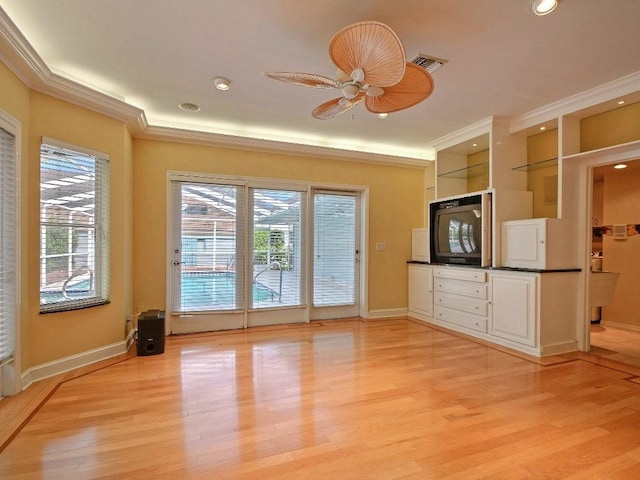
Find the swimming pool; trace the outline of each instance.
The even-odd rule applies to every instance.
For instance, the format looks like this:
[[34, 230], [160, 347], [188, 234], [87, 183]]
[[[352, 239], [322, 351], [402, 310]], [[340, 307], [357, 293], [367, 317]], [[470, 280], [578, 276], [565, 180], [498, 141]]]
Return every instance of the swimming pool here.
[[50, 286], [44, 289], [40, 292], [40, 304], [45, 305], [71, 300], [82, 299], [93, 295], [90, 291], [90, 281], [88, 277], [74, 282], [69, 282], [65, 290], [66, 296], [62, 293], [62, 283]]
[[[192, 273], [183, 273], [181, 279], [181, 311], [189, 311], [240, 308], [236, 301], [236, 276], [234, 272], [194, 272]], [[254, 303], [277, 299], [276, 293], [263, 284], [255, 282], [252, 289]]]
[[[181, 311], [191, 311], [241, 308], [236, 301], [236, 276], [234, 272], [194, 272], [190, 273], [183, 273], [181, 279]], [[88, 278], [68, 285], [66, 291], [66, 297], [62, 294], [61, 286], [50, 288], [41, 292], [40, 296], [41, 304], [50, 304], [69, 300], [85, 298], [90, 295], [89, 289], [90, 283]], [[277, 300], [277, 293], [260, 282], [254, 282], [252, 290], [254, 303]]]

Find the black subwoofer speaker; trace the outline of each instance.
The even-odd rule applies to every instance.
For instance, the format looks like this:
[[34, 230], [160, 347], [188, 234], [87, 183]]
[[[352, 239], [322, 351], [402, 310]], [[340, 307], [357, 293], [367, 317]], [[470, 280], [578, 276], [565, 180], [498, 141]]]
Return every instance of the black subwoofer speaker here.
[[160, 354], [164, 352], [165, 332], [165, 312], [158, 310], [149, 310], [141, 314], [138, 320], [137, 353], [140, 356], [144, 356]]

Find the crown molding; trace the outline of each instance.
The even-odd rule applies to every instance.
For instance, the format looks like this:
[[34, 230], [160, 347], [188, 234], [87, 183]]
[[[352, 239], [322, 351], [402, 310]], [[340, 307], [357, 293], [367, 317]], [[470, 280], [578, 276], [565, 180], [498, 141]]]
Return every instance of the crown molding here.
[[82, 85], [52, 72], [21, 32], [4, 11], [0, 7], [0, 40], [0, 58], [15, 75], [29, 88], [44, 93], [124, 122], [135, 135], [146, 128], [147, 124], [144, 111], [125, 102]]
[[415, 156], [390, 155], [352, 150], [347, 148], [319, 146], [291, 142], [231, 135], [184, 129], [153, 126], [149, 125], [144, 111], [123, 101], [52, 72], [5, 12], [0, 7], [0, 58], [15, 75], [29, 88], [105, 115], [125, 123], [134, 137], [188, 143], [203, 144], [231, 148], [327, 158], [363, 162], [422, 168], [429, 165], [434, 153], [429, 147], [425, 147], [420, 159]]
[[337, 160], [421, 168], [431, 165], [431, 160], [426, 160], [397, 156], [342, 149], [335, 147], [327, 147], [281, 141], [268, 140], [255, 138], [221, 134], [194, 130], [154, 126], [149, 125], [135, 137], [137, 138], [158, 140], [182, 143], [197, 144], [253, 151], [272, 153], [281, 153], [291, 155]]
[[432, 147], [437, 151], [441, 151], [468, 141], [490, 133], [494, 121], [494, 117], [489, 117], [437, 139], [431, 143]]
[[582, 92], [516, 117], [511, 118], [510, 133], [516, 133], [561, 117], [570, 115], [582, 118], [613, 109], [615, 106], [605, 104], [619, 98], [633, 96], [627, 103], [640, 100], [640, 71]]

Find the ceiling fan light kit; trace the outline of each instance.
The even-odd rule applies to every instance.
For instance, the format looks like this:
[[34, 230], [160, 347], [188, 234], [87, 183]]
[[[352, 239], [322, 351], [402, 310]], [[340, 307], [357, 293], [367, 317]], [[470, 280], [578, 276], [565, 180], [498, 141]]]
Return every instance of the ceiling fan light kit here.
[[296, 85], [314, 88], [333, 88], [341, 90], [342, 96], [324, 103], [313, 110], [312, 115], [318, 119], [330, 119], [349, 110], [363, 101], [367, 110], [375, 114], [386, 114], [409, 108], [426, 99], [434, 89], [433, 79], [426, 69], [407, 61], [403, 45], [393, 30], [386, 25], [379, 22], [368, 21], [348, 25], [335, 34], [329, 45], [330, 58], [337, 68], [336, 80], [321, 75], [306, 73], [278, 72], [263, 72], [266, 77]]
[[557, 6], [558, 0], [534, 0], [531, 5], [532, 10], [535, 15], [541, 16], [546, 15], [552, 12]]

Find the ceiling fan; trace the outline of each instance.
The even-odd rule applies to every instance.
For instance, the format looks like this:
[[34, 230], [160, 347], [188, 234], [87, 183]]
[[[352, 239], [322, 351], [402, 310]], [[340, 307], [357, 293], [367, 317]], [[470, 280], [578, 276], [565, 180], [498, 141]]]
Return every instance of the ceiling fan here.
[[342, 96], [321, 104], [313, 110], [312, 115], [318, 119], [330, 119], [349, 110], [363, 101], [367, 110], [376, 114], [391, 113], [411, 107], [424, 100], [433, 92], [434, 84], [431, 75], [423, 68], [412, 63], [407, 63], [404, 47], [395, 32], [388, 26], [379, 22], [365, 21], [346, 26], [334, 35], [329, 46], [329, 54], [337, 69], [336, 79], [309, 73], [277, 72], [263, 72], [264, 76], [291, 84], [314, 88], [333, 88], [341, 90]]

